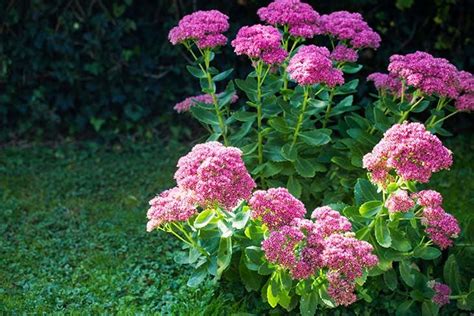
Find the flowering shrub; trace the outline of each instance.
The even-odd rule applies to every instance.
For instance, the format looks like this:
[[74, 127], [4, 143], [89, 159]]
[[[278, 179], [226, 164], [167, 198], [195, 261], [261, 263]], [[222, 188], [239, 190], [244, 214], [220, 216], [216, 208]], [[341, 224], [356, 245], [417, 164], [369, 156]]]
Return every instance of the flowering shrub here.
[[[242, 282], [248, 291], [261, 291], [263, 299], [273, 307], [279, 305], [290, 311], [298, 305], [302, 315], [313, 315], [317, 309], [351, 305], [359, 298], [368, 302], [387, 289], [397, 292], [399, 278], [408, 297], [396, 312], [437, 311], [451, 295], [443, 286], [435, 285], [425, 263], [439, 258], [443, 249], [449, 248], [460, 232], [456, 219], [442, 209], [442, 195], [432, 190], [417, 190], [417, 183], [428, 184], [432, 174], [452, 166], [452, 154], [434, 134], [449, 134], [442, 127], [444, 120], [459, 112], [472, 110], [473, 81], [470, 73], [459, 71], [447, 60], [422, 52], [391, 56], [387, 74], [373, 73], [366, 79], [373, 82], [379, 94], [374, 102], [363, 107], [353, 102], [358, 80], [349, 78], [363, 67], [356, 63], [360, 49], [377, 49], [382, 39], [363, 19], [360, 14], [342, 11], [320, 16], [312, 7], [297, 0], [277, 0], [257, 12], [261, 20], [271, 25], [256, 25], [241, 27], [231, 44], [236, 54], [248, 57], [254, 70], [244, 79], [230, 80], [223, 91], [217, 94], [217, 87], [231, 75], [232, 69], [220, 72], [210, 64], [227, 40], [223, 34], [229, 27], [226, 16], [216, 11], [199, 11], [183, 18], [168, 36], [173, 44], [182, 44], [195, 60], [187, 69], [200, 83], [203, 95], [189, 98], [174, 107], [180, 112], [188, 111], [210, 131], [209, 142], [195, 146], [191, 152], [179, 160], [176, 175], [177, 187], [161, 194], [150, 202], [148, 231], [157, 228], [173, 234], [185, 243], [190, 254], [176, 259], [196, 268], [187, 285], [196, 286], [209, 274], [219, 280], [228, 271], [238, 271]], [[456, 295], [461, 309], [473, 305], [471, 293]], [[327, 36], [332, 48], [302, 43]], [[410, 123], [411, 115], [428, 111], [426, 123]], [[241, 90], [239, 100], [246, 100], [245, 104], [231, 105], [237, 101], [235, 85]], [[307, 219], [306, 208], [323, 204]], [[368, 179], [364, 179], [363, 168], [368, 172]]]

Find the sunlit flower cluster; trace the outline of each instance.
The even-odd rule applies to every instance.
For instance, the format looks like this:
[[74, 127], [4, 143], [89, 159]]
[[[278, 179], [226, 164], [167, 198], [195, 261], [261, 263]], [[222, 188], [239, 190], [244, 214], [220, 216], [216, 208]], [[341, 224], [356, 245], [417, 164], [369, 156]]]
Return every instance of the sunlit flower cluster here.
[[257, 13], [261, 20], [269, 24], [274, 25], [284, 26], [288, 27], [288, 31], [292, 36], [296, 37], [311, 38], [320, 32], [317, 23], [320, 15], [309, 5], [298, 0], [275, 0], [266, 7], [260, 8]]
[[383, 139], [373, 148], [372, 152], [365, 155], [363, 159], [363, 165], [371, 174], [371, 180], [383, 186], [392, 181], [393, 177], [392, 170], [405, 181], [412, 180], [424, 183], [428, 182], [433, 172], [437, 172], [443, 169], [448, 169], [452, 164], [452, 153], [442, 143], [436, 136], [427, 131], [423, 125], [419, 123], [404, 123], [395, 125], [385, 132]]
[[474, 78], [473, 74], [465, 71], [458, 71], [459, 86], [458, 91], [460, 94], [456, 100], [455, 105], [456, 109], [460, 111], [474, 111]]
[[[181, 113], [186, 112], [190, 110], [190, 108], [199, 103], [209, 104], [213, 104], [213, 99], [211, 95], [209, 94], [203, 94], [195, 96], [189, 97], [178, 103], [172, 108], [179, 113]], [[238, 98], [237, 94], [233, 94], [230, 102], [233, 103], [237, 102]], [[223, 94], [221, 93], [222, 94], [217, 94], [217, 98], [218, 97]]]
[[402, 83], [398, 77], [391, 74], [386, 74], [377, 72], [371, 74], [367, 77], [367, 81], [372, 81], [377, 90], [382, 91], [386, 91], [392, 94], [396, 95], [400, 95], [402, 90]]
[[319, 22], [321, 30], [321, 33], [327, 34], [341, 41], [348, 42], [353, 47], [357, 49], [366, 47], [377, 48], [380, 46], [381, 39], [378, 33], [375, 32], [364, 20], [361, 14], [357, 13], [352, 13], [345, 11], [338, 11], [330, 14], [321, 16]]
[[325, 47], [320, 47], [313, 45], [309, 45], [307, 46], [302, 46], [294, 56], [290, 60], [287, 70], [291, 78], [301, 85], [312, 85], [318, 83], [325, 84], [331, 87], [338, 85], [343, 84], [344, 80], [342, 71], [333, 67], [331, 59], [329, 58], [330, 54], [329, 50]]
[[188, 41], [194, 41], [200, 49], [211, 48], [226, 45], [227, 39], [222, 33], [226, 32], [229, 29], [228, 16], [216, 10], [211, 10], [209, 11], [197, 11], [189, 15], [184, 16], [179, 22], [178, 26], [174, 27], [169, 33], [169, 40], [174, 45]]
[[376, 256], [372, 254], [373, 248], [369, 243], [356, 239], [353, 233], [350, 233], [351, 223], [337, 212], [328, 207], [316, 208], [312, 215], [312, 220], [300, 218], [295, 218], [291, 223], [271, 232], [269, 236], [262, 244], [262, 248], [268, 261], [288, 270], [294, 279], [306, 279], [314, 275], [322, 268], [330, 270], [329, 285], [329, 292], [338, 305], [348, 305], [355, 301], [356, 297], [353, 292], [355, 287], [354, 283], [356, 278], [361, 276], [364, 270], [377, 264], [378, 260]]
[[279, 31], [275, 27], [256, 24], [252, 26], [245, 26], [240, 29], [236, 37], [231, 43], [234, 48], [235, 53], [238, 55], [246, 55], [253, 60], [261, 60], [268, 65], [278, 64], [284, 61], [288, 54], [281, 46], [281, 41], [282, 37]]
[[385, 205], [387, 208], [391, 213], [402, 212], [406, 212], [416, 205], [414, 201], [409, 195], [407, 191], [400, 189], [390, 194], [389, 198], [386, 200]]

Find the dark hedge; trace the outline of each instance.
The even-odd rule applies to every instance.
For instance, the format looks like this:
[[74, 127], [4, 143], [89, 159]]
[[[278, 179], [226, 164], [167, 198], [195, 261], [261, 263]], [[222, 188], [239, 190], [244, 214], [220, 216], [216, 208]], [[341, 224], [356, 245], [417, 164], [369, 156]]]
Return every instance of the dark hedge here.
[[[241, 25], [257, 23], [256, 10], [270, 1], [235, 0], [231, 1], [177, 0], [141, 1], [125, 0], [119, 1], [39, 0], [31, 1], [5, 0], [0, 2], [0, 142], [23, 139], [93, 138], [114, 139], [122, 135], [135, 135], [149, 137], [157, 133], [170, 134], [168, 130], [184, 120], [171, 112], [175, 102], [196, 92], [199, 88], [185, 72], [186, 57], [183, 51], [170, 45], [167, 40], [167, 32], [184, 15], [198, 9], [216, 8], [230, 16], [232, 27], [228, 34], [231, 39]], [[342, 10], [361, 12], [368, 21], [383, 37], [382, 47], [376, 52], [370, 50], [363, 52], [361, 60], [366, 67], [363, 76], [372, 71], [385, 69], [390, 54], [423, 50], [448, 58], [460, 68], [471, 70], [473, 58], [473, 2], [469, 0], [395, 0], [309, 1], [320, 13]], [[249, 66], [245, 59], [234, 57], [228, 46], [217, 62], [242, 69]]]

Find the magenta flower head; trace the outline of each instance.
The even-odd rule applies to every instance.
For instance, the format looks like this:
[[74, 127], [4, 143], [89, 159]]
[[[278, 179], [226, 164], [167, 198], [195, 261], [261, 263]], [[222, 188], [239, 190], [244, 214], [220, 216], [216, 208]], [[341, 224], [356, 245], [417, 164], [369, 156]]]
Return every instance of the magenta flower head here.
[[324, 238], [334, 233], [340, 233], [349, 231], [352, 229], [352, 225], [346, 217], [340, 215], [340, 213], [332, 209], [328, 206], [324, 206], [315, 209], [311, 215], [311, 218], [315, 220], [315, 223], [318, 229]]
[[456, 67], [443, 58], [436, 58], [425, 52], [418, 51], [414, 53], [405, 55], [392, 55], [390, 58], [390, 63], [388, 67], [389, 72], [394, 76], [398, 77], [408, 85], [420, 90], [423, 93], [427, 95], [435, 95], [442, 97], [456, 98], [458, 95], [458, 72]]
[[310, 38], [319, 33], [319, 29], [317, 25], [317, 22], [319, 18], [319, 14], [310, 5], [297, 0], [275, 0], [266, 7], [260, 8], [257, 13], [261, 20], [272, 25], [287, 26], [290, 34], [295, 37]]
[[249, 202], [249, 205], [252, 211], [252, 218], [257, 219], [261, 219], [263, 223], [267, 225], [267, 226], [271, 231], [290, 224], [294, 218], [303, 218], [306, 212], [304, 204], [289, 193], [286, 188], [272, 188], [266, 191], [259, 190], [254, 192]]
[[213, 206], [217, 204], [226, 209], [230, 210], [237, 205], [240, 200], [248, 199], [256, 185], [247, 170], [241, 157], [242, 153], [240, 149], [233, 147], [226, 147], [218, 142], [207, 142], [209, 143], [199, 144], [194, 147], [190, 153], [178, 160], [178, 169], [174, 176], [179, 187], [194, 191], [199, 205], [204, 206]]
[[362, 15], [358, 13], [352, 13], [345, 11], [338, 11], [327, 15], [322, 15], [319, 20], [321, 31], [321, 33], [330, 35], [341, 41], [349, 43], [354, 48], [358, 49], [367, 47], [377, 49], [380, 45], [381, 39], [378, 33], [375, 32], [363, 19]]
[[329, 50], [324, 47], [320, 47], [313, 45], [309, 45], [307, 46], [302, 46], [294, 56], [290, 60], [287, 70], [291, 78], [301, 85], [311, 85], [319, 83], [328, 85], [328, 86], [333, 87], [344, 83], [344, 80], [342, 71], [334, 68], [331, 59], [329, 58], [330, 54]]
[[340, 44], [338, 44], [331, 53], [330, 58], [335, 61], [338, 62], [356, 62], [358, 58], [358, 56], [357, 51], [344, 45]]
[[[204, 94], [200, 95], [189, 97], [182, 101], [176, 104], [173, 108], [173, 109], [179, 113], [181, 113], [186, 112], [190, 110], [190, 108], [199, 103], [210, 104], [214, 103], [213, 102], [212, 96], [209, 94]], [[233, 103], [237, 102], [238, 98], [237, 94], [233, 94], [230, 102]], [[222, 94], [218, 94], [217, 97], [218, 97]]]
[[386, 91], [392, 94], [397, 96], [401, 95], [402, 89], [402, 84], [399, 78], [392, 74], [385, 74], [377, 72], [371, 74], [367, 77], [367, 81], [372, 81], [377, 90], [382, 91]]
[[149, 220], [147, 224], [147, 231], [149, 232], [163, 224], [166, 223], [178, 221], [185, 221], [194, 215], [197, 211], [196, 199], [194, 193], [194, 192], [176, 187], [163, 192], [149, 202], [150, 207], [147, 213], [147, 217]]
[[416, 205], [414, 201], [409, 195], [407, 191], [400, 189], [390, 194], [389, 198], [386, 200], [385, 205], [389, 211], [389, 212], [393, 213], [400, 212], [406, 212]]
[[417, 181], [423, 183], [428, 182], [433, 172], [437, 172], [443, 169], [448, 169], [452, 164], [452, 154], [450, 150], [443, 146], [442, 142], [434, 135], [427, 131], [422, 123], [405, 123], [401, 124], [396, 124], [386, 131], [383, 138], [373, 149], [371, 153], [366, 154], [363, 158], [363, 167], [367, 169], [371, 174], [372, 181], [385, 187], [389, 182], [394, 180], [390, 173], [393, 169], [399, 177], [406, 181]]
[[209, 11], [197, 11], [189, 15], [184, 16], [179, 22], [178, 26], [174, 27], [169, 33], [168, 37], [171, 43], [174, 45], [193, 40], [200, 49], [211, 48], [226, 45], [227, 39], [222, 33], [226, 32], [229, 29], [228, 16], [216, 10], [211, 10]]
[[459, 86], [458, 90], [461, 95], [456, 99], [455, 104], [456, 109], [460, 111], [474, 111], [474, 77], [471, 73], [464, 71], [459, 71], [458, 74]]
[[325, 241], [325, 247], [321, 257], [325, 266], [332, 270], [344, 275], [348, 280], [353, 280], [363, 275], [363, 269], [375, 266], [378, 262], [378, 258], [372, 253], [373, 249], [372, 245], [364, 241], [359, 240], [354, 237], [354, 233], [346, 233], [344, 234], [331, 234]]
[[323, 239], [312, 221], [300, 218], [295, 218], [290, 225], [281, 227], [280, 229], [272, 231], [267, 239], [262, 242], [262, 248], [268, 261], [290, 271], [290, 273], [293, 279], [306, 279], [315, 274], [318, 269], [322, 267], [320, 258], [323, 248]]
[[417, 199], [417, 204], [421, 206], [428, 207], [438, 207], [442, 205], [443, 198], [442, 196], [439, 192], [432, 190], [423, 190], [411, 195], [413, 196], [413, 198]]
[[281, 41], [282, 37], [279, 31], [274, 27], [257, 24], [252, 26], [245, 26], [240, 29], [236, 37], [231, 43], [234, 48], [235, 53], [238, 55], [246, 55], [253, 60], [260, 60], [269, 65], [280, 64], [285, 60], [288, 54], [281, 46]]
[[422, 219], [422, 224], [426, 226], [425, 231], [433, 242], [434, 244], [438, 245], [441, 249], [445, 249], [451, 246], [453, 242], [451, 239], [453, 238], [457, 238], [460, 232], [460, 228], [456, 218], [452, 215], [445, 212], [444, 209], [439, 206], [437, 207], [427, 207], [423, 210]]
[[430, 281], [427, 285], [433, 289], [435, 293], [433, 297], [432, 296], [432, 301], [440, 306], [442, 306], [448, 304], [450, 300], [449, 297], [451, 294], [451, 290], [449, 286], [445, 284], [438, 282], [434, 281]]
[[329, 282], [328, 290], [328, 294], [337, 305], [342, 305], [347, 306], [355, 302], [357, 298], [354, 292], [355, 290], [355, 283], [353, 280], [349, 280], [339, 273], [334, 271], [329, 271], [327, 274], [328, 284]]

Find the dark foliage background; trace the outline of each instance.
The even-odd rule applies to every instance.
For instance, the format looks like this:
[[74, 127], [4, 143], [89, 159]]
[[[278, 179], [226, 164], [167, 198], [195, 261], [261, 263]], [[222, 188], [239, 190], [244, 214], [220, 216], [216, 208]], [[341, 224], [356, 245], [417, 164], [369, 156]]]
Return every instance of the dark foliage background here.
[[[189, 127], [188, 118], [171, 113], [174, 103], [198, 91], [198, 86], [185, 71], [186, 57], [181, 49], [171, 46], [167, 40], [167, 32], [184, 15], [199, 9], [219, 9], [231, 17], [231, 29], [228, 35], [232, 39], [240, 26], [259, 22], [255, 11], [269, 2], [252, 0], [213, 1], [197, 0], [168, 0], [148, 1], [118, 0], [112, 1], [46, 0], [1, 0], [0, 6], [0, 142], [23, 139], [36, 140], [66, 138], [98, 138], [111, 141], [123, 137], [151, 138], [158, 133], [163, 137], [179, 133], [184, 119]], [[366, 67], [361, 76], [377, 70], [385, 70], [390, 54], [424, 50], [449, 59], [460, 68], [472, 70], [473, 60], [473, 20], [474, 2], [469, 0], [377, 0], [309, 1], [319, 13], [327, 13], [338, 10], [359, 11], [382, 36], [382, 46], [377, 52], [363, 51], [361, 61]], [[228, 46], [222, 57], [216, 58], [220, 63], [237, 68], [236, 76], [242, 75], [248, 64], [245, 59], [236, 58]], [[452, 125], [461, 126], [469, 124], [466, 118], [457, 118]]]

